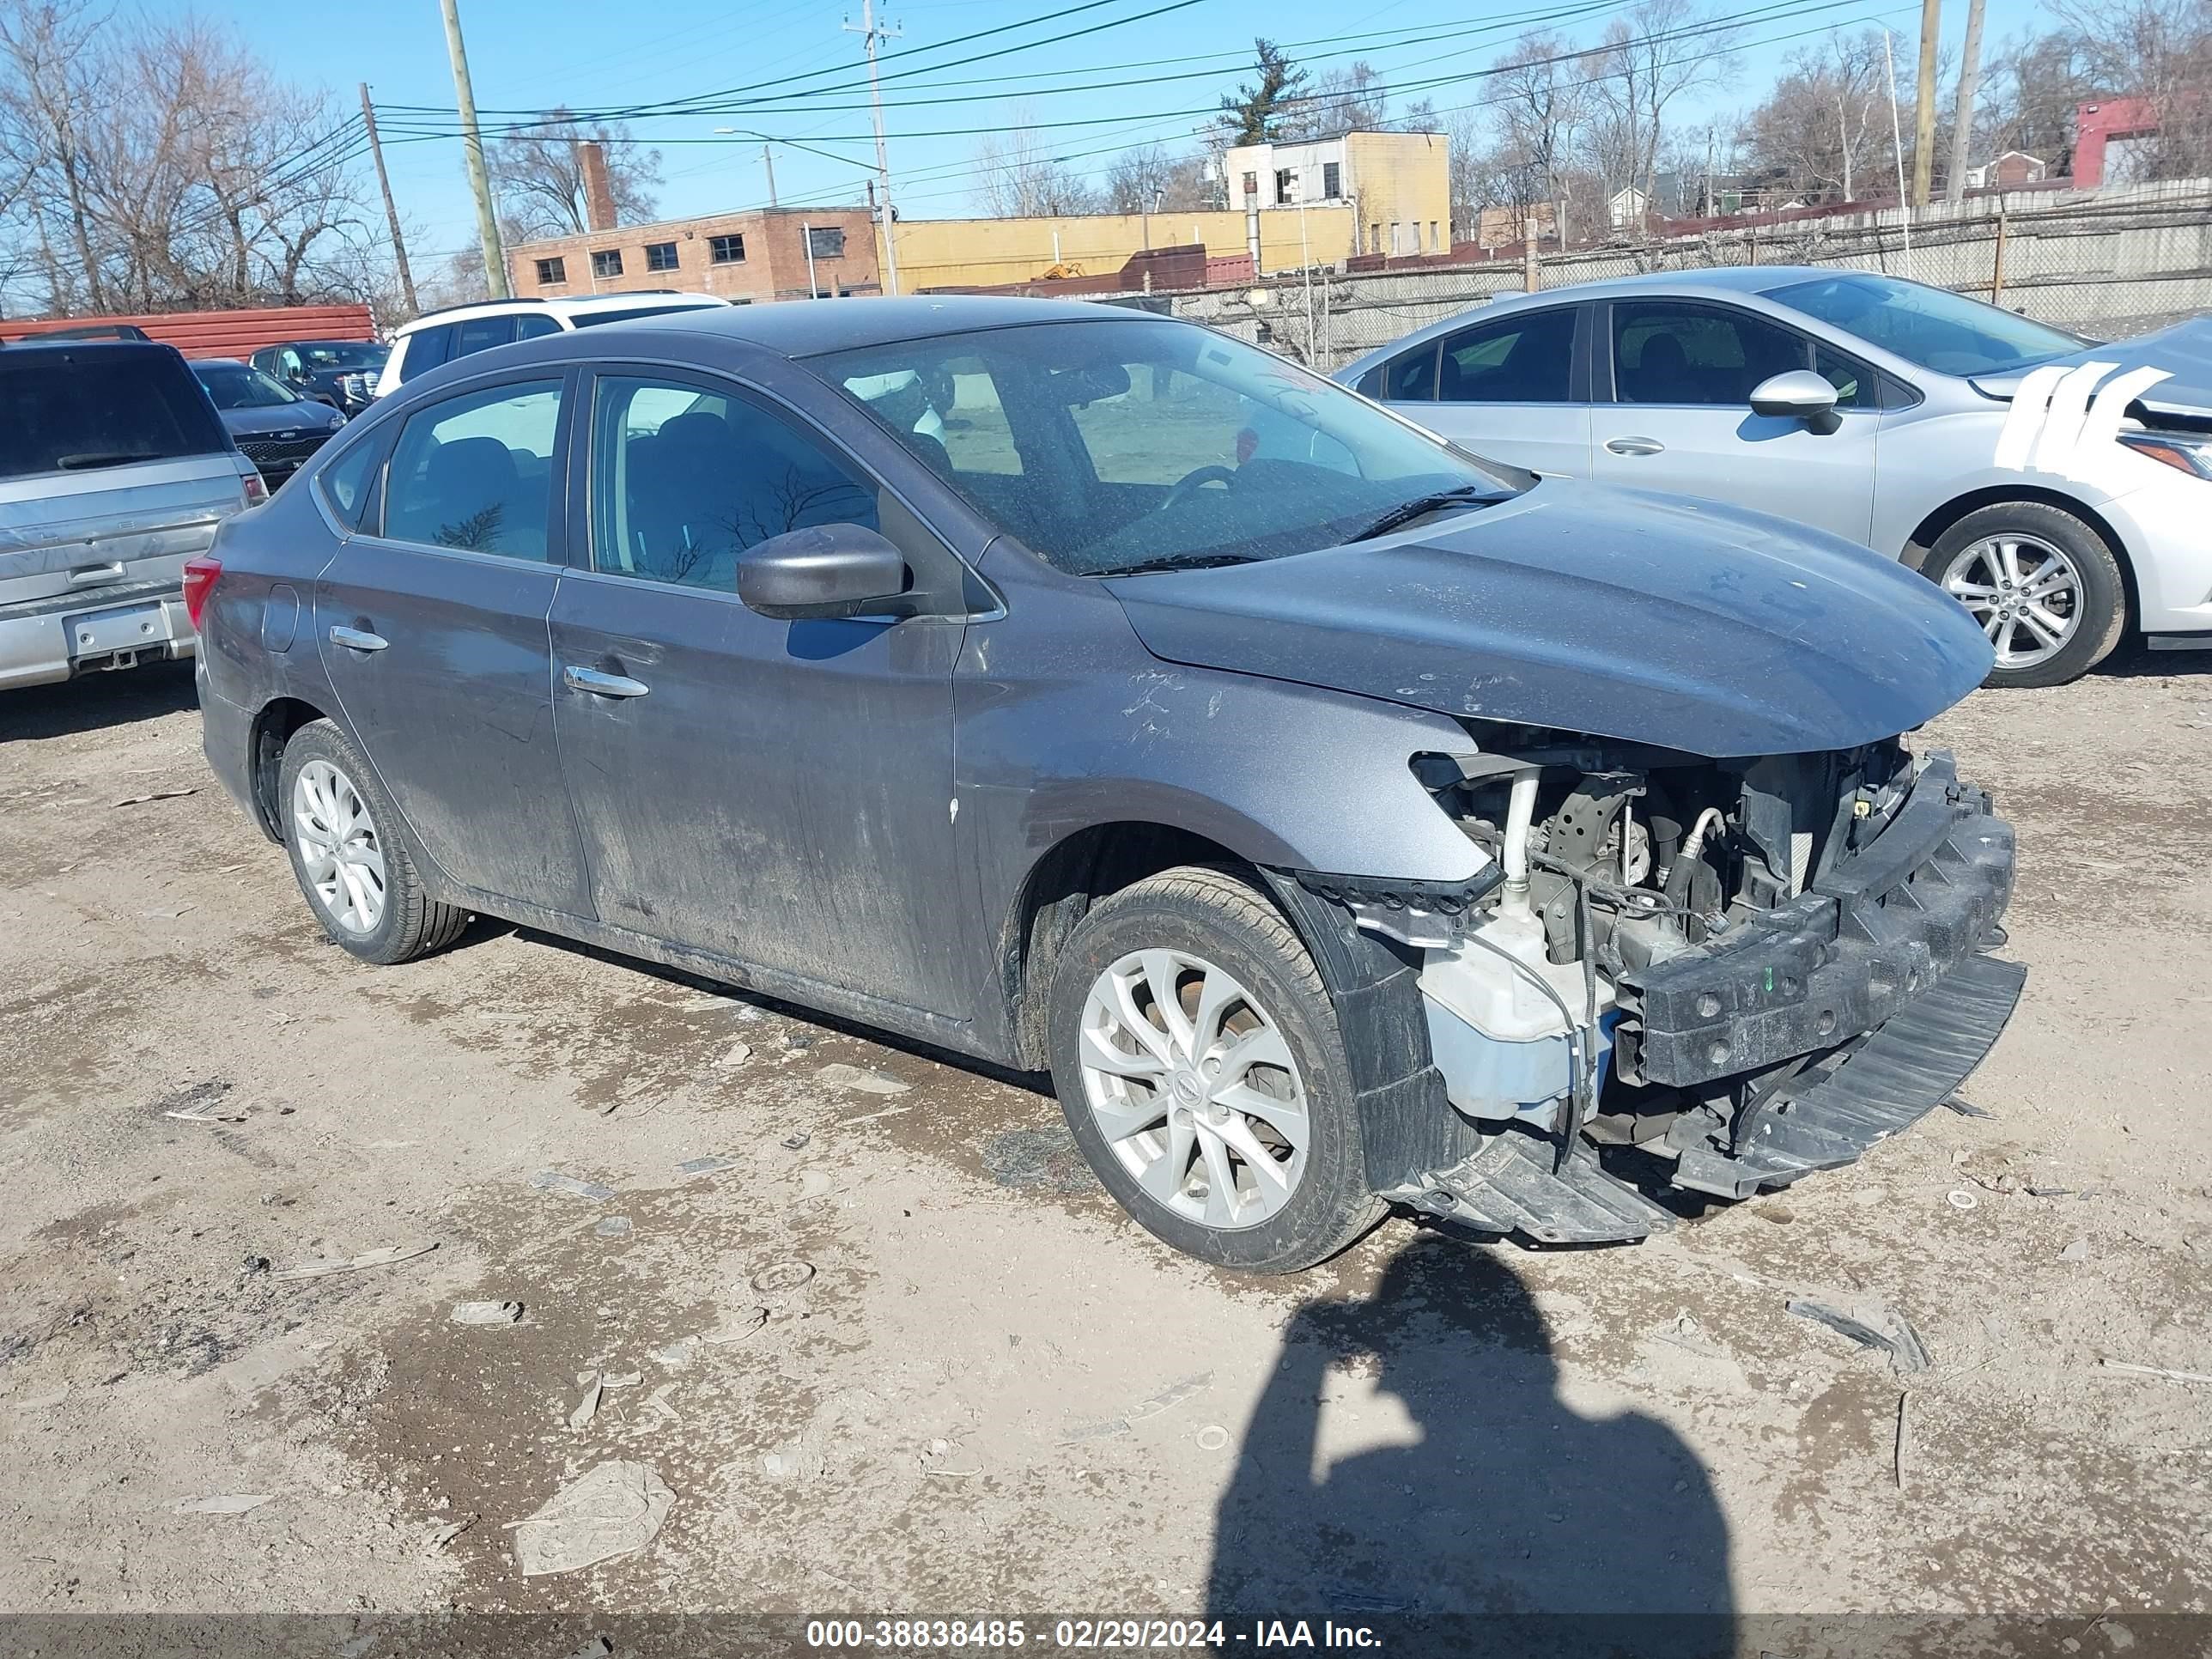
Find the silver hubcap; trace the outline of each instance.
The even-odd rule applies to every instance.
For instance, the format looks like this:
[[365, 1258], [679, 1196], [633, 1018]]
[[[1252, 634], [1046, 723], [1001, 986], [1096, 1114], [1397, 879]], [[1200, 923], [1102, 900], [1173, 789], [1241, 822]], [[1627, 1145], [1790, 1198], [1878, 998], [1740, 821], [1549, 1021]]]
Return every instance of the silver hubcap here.
[[373, 933], [381, 919], [386, 901], [386, 867], [379, 836], [365, 802], [349, 778], [330, 763], [314, 759], [301, 768], [291, 793], [294, 834], [310, 889], [321, 909], [337, 927], [355, 934]]
[[1941, 586], [1966, 607], [1994, 646], [1999, 667], [2021, 667], [2044, 662], [2064, 646], [2077, 625], [2082, 599], [2080, 574], [2063, 550], [2033, 537], [2007, 535], [1978, 541], [1954, 556], [1945, 571]]
[[1180, 1217], [1222, 1231], [1255, 1227], [1279, 1212], [1297, 1190], [1305, 1171], [1310, 1133], [1306, 1093], [1288, 1042], [1255, 997], [1222, 969], [1182, 951], [1151, 950], [1126, 955], [1097, 977], [1085, 1001], [1080, 1037], [1081, 1084], [1094, 1122], [1116, 1159], [1152, 1199]]

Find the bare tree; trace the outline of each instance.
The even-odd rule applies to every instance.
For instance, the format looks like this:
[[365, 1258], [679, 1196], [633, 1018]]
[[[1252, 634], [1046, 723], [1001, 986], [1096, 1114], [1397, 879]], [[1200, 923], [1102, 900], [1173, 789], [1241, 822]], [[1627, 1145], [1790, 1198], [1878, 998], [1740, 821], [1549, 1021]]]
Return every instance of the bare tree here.
[[1888, 192], [1894, 177], [1893, 133], [1881, 34], [1871, 29], [1853, 35], [1838, 32], [1793, 54], [1766, 98], [1745, 118], [1741, 134], [1752, 169], [1790, 193], [1811, 200], [1846, 201]]
[[1124, 153], [1107, 169], [1103, 204], [1109, 210], [1127, 215], [1151, 210], [1180, 212], [1206, 210], [1212, 204], [1203, 158], [1196, 155], [1172, 155], [1159, 144], [1148, 144]]
[[1380, 130], [1389, 124], [1388, 89], [1381, 75], [1364, 61], [1359, 61], [1342, 69], [1329, 70], [1313, 78], [1304, 90], [1285, 100], [1274, 136], [1279, 140], [1290, 142], [1331, 137], [1348, 131]]
[[1588, 149], [1594, 167], [1612, 190], [1631, 185], [1650, 198], [1656, 191], [1656, 159], [1664, 143], [1668, 112], [1684, 95], [1721, 84], [1729, 66], [1729, 46], [1736, 32], [1715, 27], [1717, 14], [1692, 0], [1641, 0], [1608, 26], [1597, 50], [1584, 61], [1595, 71], [1589, 82]]
[[1525, 212], [1534, 204], [1558, 200], [1561, 173], [1569, 163], [1592, 95], [1586, 68], [1568, 57], [1572, 45], [1555, 33], [1534, 33], [1522, 36], [1494, 66], [1491, 112], [1495, 138], [1498, 203]]
[[380, 240], [362, 204], [352, 133], [330, 98], [282, 82], [230, 32], [189, 15], [171, 20], [78, 15], [46, 0], [0, 0], [0, 176], [11, 181], [1, 204], [16, 289], [39, 308], [62, 313], [294, 302], [345, 292], [337, 273], [356, 280]]
[[2107, 92], [2140, 97], [2148, 106], [2155, 129], [2130, 146], [2134, 176], [2144, 179], [2197, 176], [2212, 170], [2212, 0], [2059, 0], [2055, 9], [2063, 24], [2076, 35], [2090, 81]]
[[504, 234], [518, 241], [579, 234], [589, 228], [589, 206], [585, 190], [580, 144], [588, 142], [601, 145], [617, 224], [647, 222], [657, 211], [657, 191], [662, 182], [660, 151], [634, 142], [618, 124], [581, 122], [567, 108], [555, 108], [527, 129], [491, 143], [486, 158]]
[[988, 136], [978, 143], [975, 155], [975, 197], [984, 216], [994, 217], [1066, 216], [1097, 211], [1102, 204], [1100, 193], [1091, 182], [1060, 159], [1049, 155], [1039, 133], [1018, 113], [1013, 127], [1006, 134]]

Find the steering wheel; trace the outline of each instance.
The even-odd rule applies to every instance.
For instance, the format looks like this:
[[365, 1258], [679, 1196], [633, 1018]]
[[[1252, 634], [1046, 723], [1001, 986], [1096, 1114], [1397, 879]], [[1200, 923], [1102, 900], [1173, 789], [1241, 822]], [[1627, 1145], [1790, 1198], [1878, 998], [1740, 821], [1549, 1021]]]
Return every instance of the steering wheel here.
[[1180, 506], [1199, 489], [1209, 483], [1218, 482], [1226, 487], [1234, 488], [1236, 475], [1231, 469], [1218, 465], [1210, 465], [1198, 468], [1185, 475], [1174, 484], [1157, 511], [1164, 512]]

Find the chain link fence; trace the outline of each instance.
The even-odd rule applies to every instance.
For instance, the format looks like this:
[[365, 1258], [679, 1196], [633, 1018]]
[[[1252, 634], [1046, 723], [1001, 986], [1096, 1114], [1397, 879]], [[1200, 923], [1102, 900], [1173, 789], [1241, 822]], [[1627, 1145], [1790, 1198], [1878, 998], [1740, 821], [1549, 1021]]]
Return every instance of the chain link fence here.
[[[2104, 338], [2139, 332], [2212, 307], [2212, 179], [2194, 179], [2045, 198], [1981, 198], [1906, 213], [1900, 210], [1719, 229], [1686, 237], [1544, 256], [1540, 264], [1545, 289], [1650, 271], [1688, 271], [1735, 265], [1794, 264], [1885, 271], [1988, 300], [2060, 327]], [[1328, 370], [1424, 325], [1525, 288], [1518, 258], [1459, 267], [1342, 275], [1322, 271], [1278, 276], [1248, 288], [1173, 295], [1174, 313], [1224, 328]]]

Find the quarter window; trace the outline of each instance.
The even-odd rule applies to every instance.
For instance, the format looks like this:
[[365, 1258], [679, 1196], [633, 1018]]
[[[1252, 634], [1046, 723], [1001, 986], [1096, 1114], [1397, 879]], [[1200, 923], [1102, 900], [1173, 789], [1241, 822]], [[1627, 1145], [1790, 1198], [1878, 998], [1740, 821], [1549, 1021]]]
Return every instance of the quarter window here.
[[647, 270], [651, 271], [671, 271], [678, 269], [678, 244], [671, 241], [647, 245], [645, 249]]
[[1611, 307], [1614, 383], [1616, 400], [1623, 404], [1747, 406], [1753, 388], [1772, 374], [1808, 367], [1807, 341], [1802, 336], [1759, 318], [1725, 308], [1679, 304], [1616, 302]]
[[358, 526], [374, 479], [376, 459], [383, 447], [381, 438], [372, 434], [322, 468], [316, 482], [332, 515], [349, 530]]
[[445, 363], [451, 355], [457, 325], [449, 324], [418, 330], [406, 337], [401, 349], [399, 380], [402, 384], [422, 374]]
[[592, 553], [595, 569], [690, 586], [734, 593], [738, 556], [744, 549], [789, 531], [837, 522], [878, 528], [877, 490], [812, 436], [740, 396], [678, 382], [608, 375], [599, 380], [592, 420]]
[[741, 263], [745, 259], [744, 240], [741, 234], [713, 235], [710, 239], [710, 261], [715, 264]]
[[1570, 378], [1575, 313], [1564, 307], [1504, 317], [1446, 338], [1438, 370], [1438, 398], [1452, 403], [1555, 403], [1570, 401]]
[[542, 562], [548, 557], [551, 465], [560, 406], [561, 382], [550, 380], [499, 386], [434, 403], [409, 418], [399, 436], [387, 473], [383, 534], [392, 539]]
[[620, 276], [623, 270], [622, 252], [618, 248], [594, 251], [591, 255], [592, 264], [594, 276], [602, 278]]
[[1425, 402], [1435, 399], [1437, 347], [1431, 343], [1393, 360], [1385, 368], [1381, 398], [1385, 402]]

